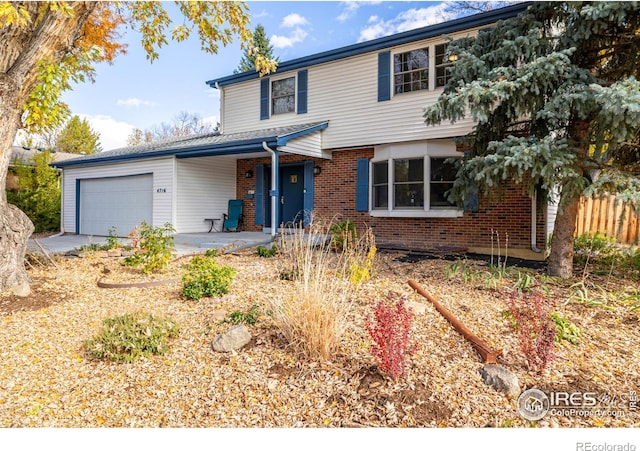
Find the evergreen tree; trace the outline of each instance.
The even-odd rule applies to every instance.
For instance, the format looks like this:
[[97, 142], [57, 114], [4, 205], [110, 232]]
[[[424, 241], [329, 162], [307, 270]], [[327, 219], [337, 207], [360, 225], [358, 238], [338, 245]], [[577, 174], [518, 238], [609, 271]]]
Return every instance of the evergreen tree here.
[[55, 147], [57, 151], [69, 153], [85, 154], [86, 155], [98, 152], [102, 150], [99, 140], [99, 134], [93, 130], [86, 119], [81, 119], [74, 114], [63, 129], [59, 133], [56, 139]]
[[18, 190], [7, 192], [8, 201], [22, 210], [34, 224], [35, 232], [43, 232], [59, 230], [60, 224], [61, 193], [59, 174], [50, 164], [54, 161], [49, 151], [36, 152], [32, 160], [33, 165], [21, 164], [16, 164], [16, 173], [18, 177]]
[[[273, 56], [273, 47], [270, 43], [269, 39], [266, 35], [263, 25], [257, 25], [257, 26], [253, 34], [253, 41], [254, 49], [246, 49], [244, 54], [238, 66], [234, 71], [235, 74], [248, 71], [255, 71], [256, 56], [266, 57], [279, 63], [279, 59]], [[259, 53], [255, 53], [257, 49]]]
[[560, 197], [549, 259], [549, 274], [568, 278], [572, 275], [573, 239], [580, 196], [606, 192], [619, 193], [620, 199], [640, 204], [640, 168], [638, 156], [640, 136], [640, 9], [635, 2], [540, 2], [529, 6], [526, 12], [479, 33], [477, 37], [450, 42], [448, 53], [457, 57], [450, 79], [436, 103], [426, 108], [424, 114], [426, 124], [434, 125], [448, 119], [453, 122], [470, 114], [477, 124], [469, 139], [470, 149], [462, 160], [450, 198], [462, 203], [470, 187], [476, 187], [487, 193], [497, 188], [501, 181], [511, 179], [526, 185], [529, 189], [558, 190]]

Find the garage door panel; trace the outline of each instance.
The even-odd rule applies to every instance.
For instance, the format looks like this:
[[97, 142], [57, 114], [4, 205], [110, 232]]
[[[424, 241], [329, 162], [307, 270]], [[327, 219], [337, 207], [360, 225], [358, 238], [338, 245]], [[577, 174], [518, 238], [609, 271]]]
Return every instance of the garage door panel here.
[[116, 231], [119, 236], [126, 236], [129, 232], [143, 221], [152, 225], [153, 178], [151, 174], [133, 176], [95, 179], [80, 180], [80, 206], [79, 210], [80, 234], [107, 236], [111, 227], [116, 227]]

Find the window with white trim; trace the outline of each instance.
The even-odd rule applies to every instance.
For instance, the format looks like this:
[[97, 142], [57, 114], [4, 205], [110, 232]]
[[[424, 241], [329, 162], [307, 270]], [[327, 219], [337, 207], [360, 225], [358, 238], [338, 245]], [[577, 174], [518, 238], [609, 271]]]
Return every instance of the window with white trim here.
[[457, 158], [461, 155], [455, 151], [455, 145], [440, 144], [432, 144], [433, 151], [429, 152], [429, 144], [383, 146], [371, 162], [370, 170], [371, 214], [375, 216], [394, 216], [417, 217], [439, 216], [450, 217], [460, 216], [462, 212], [456, 205], [448, 201], [447, 192], [453, 187], [457, 171], [455, 164], [450, 158]]
[[423, 48], [401, 53], [394, 54], [394, 90], [395, 94], [429, 89], [429, 48]]
[[290, 78], [281, 79], [272, 81], [271, 88], [271, 108], [273, 116], [274, 115], [295, 112], [295, 77], [288, 77]]

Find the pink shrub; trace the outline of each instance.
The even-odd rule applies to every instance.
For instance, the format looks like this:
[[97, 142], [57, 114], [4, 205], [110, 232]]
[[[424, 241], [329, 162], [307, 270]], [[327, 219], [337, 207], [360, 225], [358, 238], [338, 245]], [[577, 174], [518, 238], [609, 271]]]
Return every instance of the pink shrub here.
[[388, 299], [379, 301], [374, 309], [373, 318], [367, 319], [366, 328], [374, 344], [371, 349], [372, 354], [380, 370], [396, 381], [404, 377], [409, 358], [413, 355], [417, 347], [415, 343], [411, 345], [409, 337], [413, 319], [413, 312], [405, 306], [405, 302], [403, 298], [396, 300], [390, 294]]

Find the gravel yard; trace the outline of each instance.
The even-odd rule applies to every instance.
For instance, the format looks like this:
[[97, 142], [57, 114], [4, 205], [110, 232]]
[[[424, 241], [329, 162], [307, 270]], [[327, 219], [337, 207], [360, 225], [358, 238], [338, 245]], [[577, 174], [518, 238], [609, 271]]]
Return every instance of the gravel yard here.
[[[578, 344], [563, 342], [557, 346], [558, 357], [541, 376], [528, 369], [511, 324], [502, 316], [508, 305], [499, 290], [445, 272], [453, 262], [439, 259], [405, 260], [402, 254], [379, 253], [374, 278], [359, 289], [341, 350], [328, 361], [308, 361], [290, 349], [265, 307], [269, 298], [283, 295], [291, 282], [279, 279], [277, 259], [259, 258], [247, 251], [216, 258], [238, 270], [228, 296], [191, 302], [180, 297], [180, 282], [146, 288], [106, 289], [96, 286], [100, 277], [119, 283], [134, 278], [117, 258], [56, 258], [57, 266], [34, 265], [30, 271], [33, 293], [29, 298], [0, 297], [0, 427], [194, 427], [198, 428], [241, 427], [531, 427], [533, 423], [519, 416], [515, 400], [486, 385], [478, 372], [484, 365], [469, 343], [422, 297], [412, 291], [406, 281], [413, 278], [491, 347], [504, 351], [499, 363], [517, 375], [522, 389], [536, 387], [546, 391], [597, 392], [599, 408], [619, 406], [623, 416], [548, 416], [534, 424], [538, 427], [633, 427], [639, 422], [628, 402], [631, 393], [640, 394], [639, 314], [622, 305], [590, 306], [569, 297], [571, 281], [546, 281], [556, 310], [583, 331]], [[180, 334], [170, 342], [170, 352], [127, 364], [91, 360], [82, 345], [97, 334], [104, 319], [136, 310], [173, 318], [180, 326]], [[363, 324], [376, 301], [395, 291], [408, 300], [425, 305], [424, 312], [416, 314], [411, 337], [419, 344], [405, 379], [395, 384], [380, 376], [370, 355], [371, 342]], [[234, 311], [247, 311], [257, 305], [260, 313], [256, 324], [248, 326], [254, 338], [237, 353], [217, 353], [210, 348], [213, 338], [231, 326], [221, 321]], [[175, 261], [165, 278], [177, 278], [185, 258]], [[611, 280], [608, 289], [619, 290], [638, 281]]]

